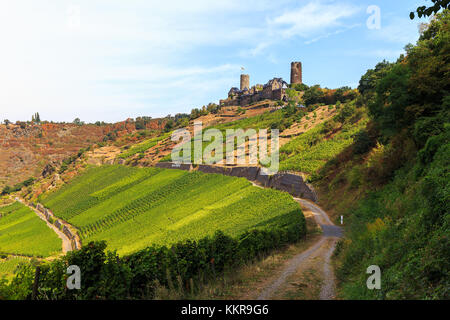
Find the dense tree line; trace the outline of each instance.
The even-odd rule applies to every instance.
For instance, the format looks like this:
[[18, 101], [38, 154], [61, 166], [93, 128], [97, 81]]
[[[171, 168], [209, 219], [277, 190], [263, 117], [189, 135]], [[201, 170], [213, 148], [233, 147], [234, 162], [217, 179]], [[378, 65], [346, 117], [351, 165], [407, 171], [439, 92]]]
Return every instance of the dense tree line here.
[[[333, 186], [339, 177], [340, 195], [344, 186], [349, 193], [355, 188], [364, 189], [359, 193], [365, 195], [344, 212], [349, 218], [348, 240], [340, 243], [337, 253], [341, 260], [338, 274], [344, 297], [354, 299], [450, 299], [450, 277], [450, 238], [450, 108], [450, 14], [447, 9], [433, 18], [422, 33], [416, 45], [407, 45], [406, 53], [394, 63], [382, 62], [362, 76], [359, 87], [362, 102], [367, 105], [371, 120], [365, 131], [359, 133], [352, 148], [354, 156], [348, 151], [340, 156], [341, 162], [329, 163], [321, 173], [328, 193], [334, 194]], [[370, 265], [378, 265], [382, 272], [381, 290], [368, 290], [365, 283], [367, 276], [363, 271]], [[338, 177], [330, 183], [328, 176]]]

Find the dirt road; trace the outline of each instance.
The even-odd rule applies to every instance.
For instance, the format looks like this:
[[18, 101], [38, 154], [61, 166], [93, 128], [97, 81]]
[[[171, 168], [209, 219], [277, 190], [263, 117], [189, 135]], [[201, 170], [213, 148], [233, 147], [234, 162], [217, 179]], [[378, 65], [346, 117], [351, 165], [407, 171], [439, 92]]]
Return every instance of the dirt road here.
[[307, 271], [311, 270], [316, 271], [322, 275], [318, 276], [321, 281], [319, 299], [324, 300], [334, 299], [335, 295], [335, 279], [333, 269], [331, 265], [331, 256], [335, 248], [337, 240], [342, 236], [342, 232], [341, 228], [334, 225], [326, 213], [318, 206], [310, 201], [298, 198], [293, 198], [299, 203], [303, 210], [312, 213], [315, 220], [322, 230], [323, 233], [320, 239], [313, 245], [303, 252], [296, 255], [289, 260], [277, 276], [273, 279], [269, 279], [257, 296], [258, 300], [274, 299], [279, 298], [286, 298], [286, 292], [292, 291], [290, 287], [295, 281], [298, 276]]

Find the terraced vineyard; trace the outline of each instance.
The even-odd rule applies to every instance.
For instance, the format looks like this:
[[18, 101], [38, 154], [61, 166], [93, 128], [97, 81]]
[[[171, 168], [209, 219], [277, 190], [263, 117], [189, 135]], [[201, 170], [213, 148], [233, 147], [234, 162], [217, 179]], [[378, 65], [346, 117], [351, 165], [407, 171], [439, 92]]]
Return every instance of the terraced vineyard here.
[[119, 158], [125, 159], [133, 156], [138, 153], [142, 153], [153, 147], [163, 140], [170, 136], [171, 133], [166, 133], [159, 136], [148, 139], [140, 143], [133, 146], [133, 147], [119, 155]]
[[79, 229], [83, 242], [94, 240], [106, 240], [110, 249], [117, 249], [119, 254], [127, 254], [151, 245], [167, 245], [189, 239], [199, 239], [220, 230], [231, 236], [237, 236], [252, 228], [265, 228], [275, 226], [283, 226], [304, 219], [298, 204], [287, 194], [275, 190], [255, 188], [245, 179], [205, 173], [155, 168], [137, 168], [116, 165], [91, 168], [67, 185], [44, 198], [42, 202], [58, 216], [68, 221]]
[[336, 156], [346, 148], [353, 143], [353, 136], [366, 126], [368, 120], [364, 118], [353, 124], [348, 123], [343, 126], [338, 132], [331, 137], [327, 137], [328, 133], [324, 132], [324, 128], [327, 123], [322, 124], [293, 139], [280, 148], [280, 170], [289, 170], [302, 172], [312, 174], [322, 167], [325, 163]]
[[[203, 135], [205, 131], [213, 128], [219, 130], [222, 134], [223, 142], [224, 158], [225, 156], [226, 144], [225, 142], [227, 138], [226, 130], [231, 129], [237, 130], [240, 129], [244, 130], [250, 129], [254, 129], [257, 133], [259, 129], [278, 128], [280, 127], [280, 125], [286, 117], [283, 110], [277, 110], [273, 112], [268, 112], [252, 117], [219, 124], [203, 128]], [[194, 159], [194, 136], [191, 140], [191, 158]], [[212, 143], [207, 141], [202, 141], [202, 155], [204, 152], [206, 147]], [[172, 161], [171, 153], [160, 160], [162, 162], [167, 162]], [[234, 149], [236, 150], [237, 146], [235, 145]]]
[[55, 233], [51, 229], [47, 227], [45, 222], [40, 219], [32, 210], [18, 202], [5, 207], [0, 207], [0, 215], [3, 215], [0, 219], [0, 253], [23, 255], [31, 256], [46, 257], [59, 253], [61, 250], [61, 241]]

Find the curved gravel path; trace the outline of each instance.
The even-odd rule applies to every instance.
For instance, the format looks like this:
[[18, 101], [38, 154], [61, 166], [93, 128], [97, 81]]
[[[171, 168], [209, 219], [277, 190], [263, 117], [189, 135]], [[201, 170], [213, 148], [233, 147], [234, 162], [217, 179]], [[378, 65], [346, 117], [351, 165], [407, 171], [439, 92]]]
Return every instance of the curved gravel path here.
[[320, 300], [330, 300], [335, 298], [335, 279], [333, 269], [331, 265], [331, 257], [336, 245], [337, 240], [342, 236], [342, 229], [334, 225], [324, 210], [315, 204], [307, 200], [298, 198], [293, 198], [299, 203], [301, 207], [312, 212], [315, 220], [321, 228], [323, 232], [322, 237], [313, 245], [305, 251], [297, 255], [290, 259], [286, 267], [282, 270], [281, 274], [260, 293], [257, 299], [262, 300], [270, 299], [275, 293], [300, 266], [314, 256], [322, 255], [323, 259], [323, 270], [322, 274], [323, 282], [321, 289], [320, 296]]

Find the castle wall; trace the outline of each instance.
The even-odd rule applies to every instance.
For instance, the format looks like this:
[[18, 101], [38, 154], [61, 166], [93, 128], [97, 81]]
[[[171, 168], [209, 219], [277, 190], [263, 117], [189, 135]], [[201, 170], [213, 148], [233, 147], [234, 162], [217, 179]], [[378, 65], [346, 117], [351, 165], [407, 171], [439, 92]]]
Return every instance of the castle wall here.
[[266, 86], [261, 93], [262, 100], [263, 99], [272, 99], [272, 88], [270, 86]]
[[285, 90], [284, 90], [280, 88], [280, 89], [273, 90], [272, 93], [272, 99], [275, 100], [282, 100], [285, 95]]
[[250, 104], [252, 101], [252, 95], [242, 95], [240, 101], [240, 105], [243, 106]]
[[301, 84], [302, 82], [302, 66], [301, 62], [292, 62], [291, 65], [291, 78], [290, 80], [291, 84]]
[[249, 89], [250, 88], [249, 75], [247, 74], [241, 74], [240, 77], [240, 89], [242, 92], [245, 88]]

